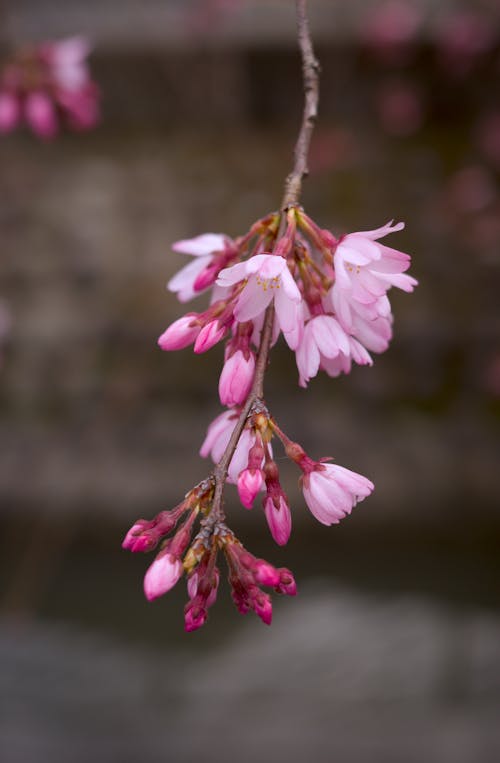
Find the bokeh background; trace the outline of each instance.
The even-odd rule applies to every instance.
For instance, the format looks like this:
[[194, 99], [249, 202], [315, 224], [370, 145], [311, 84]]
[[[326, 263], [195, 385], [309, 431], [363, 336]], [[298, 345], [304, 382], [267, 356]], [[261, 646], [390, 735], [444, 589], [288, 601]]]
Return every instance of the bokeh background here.
[[0, 437], [1, 553], [0, 671], [2, 676], [0, 756], [5, 763], [208, 761], [290, 761], [494, 763], [500, 759], [499, 460], [500, 371], [499, 266], [500, 208], [499, 3], [495, 1], [311, 1], [311, 22], [323, 70], [321, 108], [303, 201], [311, 217], [337, 233], [376, 227], [395, 217], [408, 225], [390, 244], [412, 253], [419, 287], [413, 295], [394, 293], [395, 339], [373, 368], [355, 368], [348, 378], [313, 380], [308, 391], [299, 390], [293, 359], [285, 347], [276, 347], [267, 383], [267, 402], [285, 431], [317, 456], [328, 455], [374, 479], [377, 492], [338, 527], [323, 528], [306, 512], [293, 469], [279, 461], [293, 506], [294, 534], [285, 550], [272, 546], [260, 507], [244, 512], [230, 487], [227, 502], [231, 525], [250, 550], [297, 573], [299, 598], [276, 601], [273, 627], [236, 614], [224, 585], [206, 627], [190, 636], [183, 633], [184, 584], [153, 605], [142, 598], [142, 575], [150, 559], [121, 551], [121, 538], [133, 520], [171, 506], [208, 471], [197, 453], [208, 423], [219, 411], [216, 388], [223, 348], [195, 357], [189, 349], [171, 356], [156, 349], [156, 338], [182, 311], [164, 284], [185, 261], [169, 249], [173, 241], [207, 231], [242, 234], [255, 219], [278, 206], [299, 122], [302, 99], [292, 0], [2, 0], [4, 45], [84, 34], [95, 43], [91, 64], [102, 91], [102, 126], [88, 134], [65, 134], [48, 144], [22, 132], [0, 139], [1, 303]]

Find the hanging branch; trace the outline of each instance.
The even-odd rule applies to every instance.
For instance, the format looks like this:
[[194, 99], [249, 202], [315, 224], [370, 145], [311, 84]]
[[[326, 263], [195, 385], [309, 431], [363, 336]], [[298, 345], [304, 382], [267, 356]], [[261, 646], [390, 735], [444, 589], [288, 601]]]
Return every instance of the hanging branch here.
[[[290, 440], [267, 409], [263, 394], [271, 346], [280, 332], [296, 355], [301, 387], [321, 370], [333, 377], [350, 371], [352, 363], [372, 365], [369, 349], [379, 353], [387, 348], [391, 335], [392, 318], [386, 292], [393, 285], [410, 292], [417, 282], [403, 272], [409, 267], [409, 256], [380, 245], [376, 240], [404, 226], [388, 224], [378, 230], [335, 237], [331, 232], [321, 229], [299, 206], [302, 183], [307, 174], [308, 153], [319, 103], [319, 65], [314, 55], [306, 9], [306, 0], [296, 0], [298, 40], [302, 59], [304, 98], [302, 121], [294, 153], [294, 166], [286, 180], [281, 209], [254, 222], [247, 234], [234, 240], [220, 234], [206, 234], [174, 244], [174, 250], [197, 258], [172, 278], [167, 286], [184, 302], [214, 286], [210, 307], [202, 313], [188, 313], [168, 327], [157, 342], [164, 351], [178, 350], [194, 343], [194, 353], [203, 353], [227, 336], [224, 364], [219, 382], [219, 400], [228, 408], [210, 424], [200, 454], [214, 458], [214, 471], [188, 493], [177, 507], [159, 514], [151, 521], [139, 519], [127, 533], [122, 546], [133, 551], [149, 551], [161, 542], [161, 550], [145, 575], [144, 588], [148, 600], [162, 595], [187, 573], [189, 600], [185, 608], [185, 629], [190, 632], [202, 626], [216, 597], [220, 576], [217, 560], [220, 550], [225, 556], [233, 600], [242, 615], [252, 610], [268, 625], [272, 619], [271, 597], [260, 586], [270, 586], [278, 593], [295, 596], [296, 586], [292, 573], [285, 568], [278, 569], [247, 551], [226, 523], [223, 500], [226, 483], [237, 484], [240, 501], [249, 510], [260, 491], [264, 489], [263, 508], [272, 537], [280, 545], [286, 544], [291, 534], [291, 511], [270, 443], [274, 436], [282, 443], [286, 454], [303, 472], [300, 481], [307, 506], [318, 521], [326, 525], [335, 524], [373, 491], [373, 484], [363, 476], [338, 465], [311, 459], [299, 444]], [[193, 525], [199, 516], [201, 528], [192, 540]], [[183, 523], [170, 535], [183, 517]]]

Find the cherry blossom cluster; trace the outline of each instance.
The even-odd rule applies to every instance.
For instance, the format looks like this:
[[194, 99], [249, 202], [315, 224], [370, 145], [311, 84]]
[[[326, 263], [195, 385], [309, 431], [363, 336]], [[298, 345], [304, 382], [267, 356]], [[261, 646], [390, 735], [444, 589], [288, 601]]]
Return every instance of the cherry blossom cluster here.
[[[162, 512], [150, 521], [140, 519], [130, 529], [123, 542], [123, 548], [136, 552], [153, 550], [161, 541], [161, 549], [146, 573], [144, 580], [144, 591], [148, 600], [153, 600], [169, 591], [180, 579], [186, 571], [188, 599], [185, 609], [185, 630], [189, 632], [199, 629], [206, 622], [208, 611], [216, 599], [220, 576], [217, 558], [220, 550], [224, 553], [233, 600], [239, 612], [245, 614], [252, 610], [268, 625], [272, 619], [272, 606], [269, 594], [262, 591], [262, 586], [273, 588], [276, 593], [292, 596], [296, 595], [296, 585], [292, 573], [286, 568], [276, 568], [264, 560], [257, 558], [247, 551], [224, 522], [212, 522], [210, 513], [214, 489], [213, 480], [207, 479], [188, 493], [182, 503], [172, 510]], [[200, 530], [192, 540], [193, 526], [198, 514], [202, 517]], [[166, 538], [176, 527], [183, 516], [184, 521], [170, 538]]]
[[93, 128], [99, 120], [99, 92], [96, 84], [92, 81], [86, 60], [90, 49], [88, 42], [83, 37], [74, 37], [57, 42], [46, 42], [19, 50], [6, 62], [0, 74], [0, 133], [9, 133], [25, 122], [40, 139], [52, 139], [58, 132], [62, 123], [74, 130], [84, 130]]
[[[391, 223], [375, 230], [337, 236], [321, 228], [297, 205], [291, 205], [282, 213], [273, 213], [257, 221], [245, 235], [234, 240], [224, 234], [206, 234], [174, 244], [174, 250], [194, 258], [167, 283], [182, 303], [210, 290], [209, 305], [203, 312], [189, 312], [169, 326], [157, 342], [166, 352], [193, 346], [195, 353], [202, 353], [225, 340], [224, 362], [219, 381], [219, 398], [226, 409], [210, 424], [199, 454], [214, 460], [213, 474], [188, 493], [182, 504], [150, 521], [138, 520], [128, 532], [122, 546], [133, 551], [148, 551], [160, 543], [160, 552], [145, 575], [144, 588], [147, 599], [154, 599], [168, 591], [186, 572], [189, 600], [185, 610], [185, 629], [190, 632], [202, 626], [216, 597], [220, 578], [216, 555], [222, 550], [226, 560], [233, 600], [241, 614], [252, 610], [267, 624], [271, 623], [272, 607], [269, 595], [260, 590], [265, 585], [282, 594], [295, 595], [296, 585], [290, 570], [278, 569], [249, 553], [227, 526], [217, 485], [223, 475], [225, 482], [236, 485], [242, 506], [251, 510], [259, 493], [271, 536], [280, 547], [288, 543], [292, 526], [291, 505], [281, 483], [272, 441], [276, 438], [289, 458], [301, 470], [300, 483], [306, 505], [317, 520], [326, 525], [336, 524], [375, 489], [370, 479], [326, 459], [313, 460], [300, 445], [288, 438], [270, 413], [262, 396], [262, 376], [267, 358], [266, 322], [271, 315], [269, 344], [274, 344], [281, 333], [296, 358], [300, 386], [305, 386], [322, 369], [332, 378], [350, 371], [353, 364], [372, 365], [371, 352], [382, 353], [391, 341], [393, 318], [387, 293], [392, 286], [411, 293], [417, 281], [406, 273], [411, 257], [378, 241], [405, 226]], [[195, 520], [200, 519], [200, 530], [192, 540]], [[171, 534], [183, 516], [183, 523]]]
[[286, 230], [273, 247], [279, 215], [271, 215], [257, 222], [245, 237], [234, 241], [223, 235], [207, 234], [175, 244], [174, 250], [192, 256], [193, 260], [171, 279], [168, 286], [184, 303], [211, 287], [210, 307], [202, 313], [190, 312], [170, 325], [157, 341], [163, 350], [177, 350], [194, 343], [194, 353], [202, 353], [229, 336], [219, 388], [222, 405], [236, 405], [244, 402], [252, 382], [255, 362], [252, 345], [258, 348], [265, 310], [273, 300], [275, 311], [274, 342], [281, 331], [290, 348], [295, 352], [300, 385], [305, 386], [322, 369], [331, 377], [350, 372], [353, 362], [361, 365], [372, 364], [371, 352], [380, 353], [387, 349], [392, 335], [393, 318], [387, 292], [393, 286], [411, 293], [417, 281], [406, 273], [410, 263], [410, 256], [380, 243], [378, 239], [404, 228], [404, 223], [388, 224], [375, 230], [346, 234], [337, 238], [329, 231], [320, 229], [298, 206], [288, 209]]

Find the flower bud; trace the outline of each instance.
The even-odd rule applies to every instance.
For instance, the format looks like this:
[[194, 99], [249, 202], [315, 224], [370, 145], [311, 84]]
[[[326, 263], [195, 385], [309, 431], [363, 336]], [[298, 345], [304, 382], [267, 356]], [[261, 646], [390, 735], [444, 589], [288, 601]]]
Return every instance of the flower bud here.
[[161, 596], [170, 590], [178, 581], [183, 573], [183, 566], [181, 560], [167, 551], [159, 554], [147, 571], [144, 580], [144, 592], [147, 599], [151, 601]]
[[268, 493], [264, 501], [264, 506], [265, 514], [271, 534], [276, 543], [281, 546], [286, 545], [289, 539], [291, 532], [292, 522], [290, 509], [284, 493], [280, 493], [278, 496], [274, 497]]
[[197, 313], [189, 313], [172, 323], [158, 339], [158, 344], [162, 350], [166, 351], [183, 349], [194, 342], [200, 332], [200, 326], [194, 322], [197, 317]]
[[219, 395], [222, 404], [230, 407], [242, 404], [246, 398], [250, 390], [253, 379], [255, 367], [255, 357], [252, 351], [246, 355], [240, 350], [236, 350], [225, 362], [221, 374], [219, 382]]
[[238, 491], [241, 502], [246, 509], [251, 509], [256, 496], [262, 487], [263, 483], [262, 473], [260, 469], [245, 469], [240, 474], [238, 478]]
[[196, 339], [194, 346], [194, 352], [198, 354], [208, 351], [223, 338], [227, 330], [227, 326], [220, 326], [218, 319], [215, 319], [206, 324], [200, 331]]

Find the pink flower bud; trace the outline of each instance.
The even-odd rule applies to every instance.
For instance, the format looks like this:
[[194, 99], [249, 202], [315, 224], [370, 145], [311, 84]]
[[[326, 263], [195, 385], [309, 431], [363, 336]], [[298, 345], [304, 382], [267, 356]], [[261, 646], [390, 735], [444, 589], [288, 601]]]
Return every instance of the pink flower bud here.
[[219, 394], [222, 405], [231, 406], [242, 404], [246, 398], [250, 390], [253, 379], [255, 367], [255, 357], [252, 352], [248, 353], [247, 358], [241, 350], [236, 350], [225, 362], [219, 381]]
[[291, 514], [289, 506], [283, 494], [279, 494], [279, 507], [276, 506], [272, 496], [268, 494], [264, 501], [264, 508], [266, 517], [271, 534], [276, 543], [281, 546], [286, 545], [290, 537], [292, 524]]
[[269, 595], [263, 593], [259, 591], [253, 600], [253, 607], [255, 612], [266, 625], [271, 625], [272, 619], [272, 604]]
[[134, 551], [138, 550], [136, 547], [137, 542], [140, 535], [143, 531], [150, 523], [145, 520], [139, 520], [130, 528], [125, 537], [122, 543], [122, 548], [128, 550]]
[[278, 571], [280, 575], [280, 580], [279, 584], [276, 588], [277, 592], [285, 595], [294, 596], [297, 594], [297, 588], [295, 580], [291, 572], [286, 568], [279, 568]]
[[194, 352], [198, 354], [208, 351], [210, 349], [222, 339], [226, 333], [227, 327], [219, 325], [219, 321], [216, 319], [211, 321], [202, 328], [197, 337], [194, 346]]
[[238, 478], [238, 491], [241, 502], [246, 509], [251, 509], [256, 496], [260, 490], [263, 484], [263, 479], [261, 469], [245, 469], [240, 474]]
[[189, 602], [185, 608], [185, 632], [192, 632], [202, 627], [205, 623], [208, 616], [207, 609], [197, 602]]
[[264, 560], [260, 559], [256, 559], [252, 568], [255, 580], [259, 585], [263, 585], [271, 587], [274, 587], [278, 585], [280, 579], [279, 572], [270, 564]]
[[52, 101], [44, 92], [31, 92], [26, 98], [25, 105], [25, 115], [28, 122], [34, 131], [39, 137], [49, 139], [56, 135], [58, 128], [57, 119], [55, 109]]
[[173, 322], [158, 339], [158, 344], [162, 350], [166, 351], [183, 349], [194, 342], [200, 332], [200, 326], [193, 322], [198, 316], [194, 313], [190, 313]]
[[20, 108], [18, 98], [13, 94], [6, 92], [2, 92], [0, 95], [0, 132], [5, 133], [9, 132], [17, 126], [20, 116]]
[[144, 580], [144, 591], [146, 598], [150, 601], [156, 599], [170, 590], [178, 581], [183, 573], [183, 566], [181, 560], [169, 553], [163, 553], [161, 552], [149, 568], [146, 573]]

